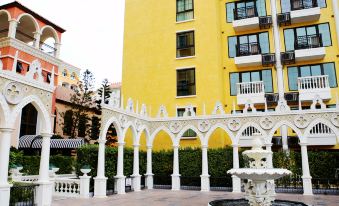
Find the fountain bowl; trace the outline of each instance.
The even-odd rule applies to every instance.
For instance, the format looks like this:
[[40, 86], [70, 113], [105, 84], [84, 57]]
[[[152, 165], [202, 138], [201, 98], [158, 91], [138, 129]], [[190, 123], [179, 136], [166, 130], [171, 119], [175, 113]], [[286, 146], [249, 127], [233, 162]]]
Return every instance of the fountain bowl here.
[[263, 169], [249, 168], [241, 168], [237, 169], [232, 169], [226, 172], [228, 173], [236, 176], [240, 178], [241, 179], [249, 179], [257, 181], [261, 181], [272, 180], [278, 179], [287, 175], [293, 174], [292, 173], [292, 172], [286, 169], [282, 169], [272, 168], [271, 169], [267, 168]]
[[[220, 200], [216, 200], [209, 203], [208, 206], [250, 206], [247, 200], [245, 199], [222, 199]], [[272, 206], [307, 206], [306, 204], [299, 202], [290, 201], [284, 200], [275, 200], [272, 204]]]

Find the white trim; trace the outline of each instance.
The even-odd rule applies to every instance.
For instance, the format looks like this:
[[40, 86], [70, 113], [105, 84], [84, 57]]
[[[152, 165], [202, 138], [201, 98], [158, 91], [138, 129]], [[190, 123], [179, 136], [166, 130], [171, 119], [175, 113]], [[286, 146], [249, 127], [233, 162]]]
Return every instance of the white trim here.
[[181, 137], [180, 140], [194, 140], [198, 138], [198, 136], [194, 136], [196, 137], [193, 136], [191, 137]]
[[194, 98], [198, 96], [196, 95], [188, 95], [186, 96], [176, 96], [176, 99], [191, 98]]
[[192, 69], [194, 69], [192, 68], [196, 69], [196, 66], [194, 65], [192, 66], [178, 67], [174, 69], [179, 70]]
[[181, 33], [193, 31], [195, 36], [195, 28], [191, 28], [193, 29], [189, 29], [176, 31], [176, 34]]
[[195, 21], [195, 18], [192, 19], [180, 21], [176, 21], [175, 24], [179, 24], [184, 23], [191, 22]]
[[195, 55], [193, 56], [180, 57], [176, 57], [176, 60], [180, 60], [187, 59], [195, 58], [196, 56]]

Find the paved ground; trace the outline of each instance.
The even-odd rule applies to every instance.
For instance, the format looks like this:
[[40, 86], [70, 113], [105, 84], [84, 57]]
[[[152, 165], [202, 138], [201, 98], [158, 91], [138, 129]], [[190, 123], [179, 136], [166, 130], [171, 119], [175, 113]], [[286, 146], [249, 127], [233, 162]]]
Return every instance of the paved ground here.
[[[122, 195], [113, 195], [106, 198], [99, 199], [95, 198], [83, 199], [76, 199], [72, 198], [64, 199], [54, 199], [52, 206], [112, 206], [116, 205], [121, 206], [207, 206], [209, 201], [217, 199], [234, 199], [241, 198], [243, 195], [236, 195], [229, 192], [211, 192], [189, 191], [183, 190], [179, 191], [163, 190], [145, 190], [140, 192], [133, 192]], [[339, 206], [339, 196], [321, 195], [307, 196], [291, 194], [278, 194], [277, 199], [296, 201], [300, 201], [313, 206]]]

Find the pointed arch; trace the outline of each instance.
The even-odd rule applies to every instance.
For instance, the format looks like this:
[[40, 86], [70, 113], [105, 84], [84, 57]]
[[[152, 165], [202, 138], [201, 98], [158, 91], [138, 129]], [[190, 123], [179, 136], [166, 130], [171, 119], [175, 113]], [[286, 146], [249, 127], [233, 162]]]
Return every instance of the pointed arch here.
[[105, 124], [102, 128], [100, 134], [100, 139], [105, 140], [106, 140], [106, 135], [111, 124], [113, 124], [117, 134], [118, 138], [122, 136], [121, 135], [122, 133], [120, 127], [121, 129], [119, 122], [115, 117], [111, 117], [108, 121], [107, 120]]
[[247, 130], [249, 128], [255, 128], [253, 129], [258, 130], [263, 137], [266, 137], [267, 134], [265, 130], [263, 130], [257, 123], [251, 122], [249, 122], [245, 124], [238, 130], [235, 140], [237, 144], [238, 143], [243, 132]]
[[16, 120], [23, 108], [30, 103], [35, 107], [38, 112], [38, 117], [39, 117], [38, 121], [42, 124], [40, 124], [42, 129], [40, 129], [40, 133], [52, 133], [51, 115], [48, 110], [45, 106], [43, 102], [37, 96], [33, 95], [24, 98], [19, 104], [15, 106], [11, 114], [12, 118], [8, 121], [10, 121], [9, 125], [13, 128], [14, 128]]
[[9, 119], [10, 109], [5, 98], [1, 93], [0, 96], [0, 127], [6, 127], [10, 126], [8, 124]]
[[130, 120], [129, 123], [128, 121], [125, 127], [124, 125], [124, 128], [122, 132], [122, 136], [119, 138], [118, 136], [118, 142], [125, 142], [126, 134], [129, 128], [130, 129], [131, 129], [133, 137], [132, 136], [133, 142], [133, 143], [135, 142], [137, 137], [137, 133], [136, 129], [134, 125]]
[[300, 140], [300, 142], [304, 142], [305, 140], [304, 136], [303, 135], [302, 131], [289, 121], [284, 120], [279, 122], [269, 131], [269, 132], [266, 139], [265, 140], [266, 143], [271, 143], [275, 132], [281, 127], [284, 126], [290, 127], [297, 135]]
[[214, 131], [218, 130], [216, 129], [221, 129], [226, 132], [226, 134], [230, 137], [232, 144], [235, 142], [235, 138], [233, 134], [227, 127], [227, 126], [221, 123], [216, 123], [218, 124], [213, 125], [206, 134], [204, 140], [203, 144], [208, 145], [209, 140]]
[[149, 146], [153, 146], [155, 137], [158, 136], [156, 135], [162, 131], [166, 133], [170, 137], [172, 144], [175, 142], [175, 135], [166, 127], [162, 125], [162, 126], [159, 127], [151, 134], [150, 139], [148, 143]]
[[[50, 31], [53, 36], [53, 37], [55, 41], [55, 43], [58, 43], [59, 45], [60, 41], [57, 31], [53, 28], [53, 27], [49, 25], [46, 25], [42, 27], [40, 31], [40, 32], [42, 36], [41, 35], [41, 39], [42, 41], [46, 40], [44, 38], [44, 34], [45, 30], [49, 30], [46, 32]], [[50, 37], [49, 35], [48, 37]]]
[[142, 125], [137, 134], [137, 136], [135, 140], [134, 144], [140, 144], [140, 139], [143, 132], [145, 132], [146, 138], [146, 144], [148, 145], [150, 137], [150, 133], [148, 128], [144, 125]]
[[201, 144], [202, 144], [204, 137], [204, 136], [195, 126], [191, 125], [187, 125], [183, 128], [182, 128], [176, 137], [176, 143], [179, 143], [182, 138], [183, 134], [190, 129], [194, 131], [197, 135], [199, 139]]
[[304, 135], [305, 140], [307, 141], [310, 135], [311, 131], [317, 124], [321, 124], [325, 125], [330, 128], [333, 133], [334, 133], [336, 137], [337, 143], [339, 143], [339, 132], [338, 128], [337, 128], [329, 121], [325, 119], [321, 118], [316, 118], [318, 119], [313, 120], [308, 126], [305, 130]]

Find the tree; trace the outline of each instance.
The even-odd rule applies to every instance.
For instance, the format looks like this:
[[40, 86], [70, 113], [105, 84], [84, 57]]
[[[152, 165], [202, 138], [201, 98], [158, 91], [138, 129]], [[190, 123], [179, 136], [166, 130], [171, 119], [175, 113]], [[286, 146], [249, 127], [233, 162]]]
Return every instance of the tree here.
[[79, 81], [76, 88], [74, 89], [70, 99], [70, 110], [66, 111], [66, 113], [61, 114], [67, 122], [64, 122], [63, 127], [63, 131], [66, 131], [71, 138], [75, 138], [79, 135], [84, 137], [90, 132], [88, 128], [88, 123], [89, 119], [90, 119], [88, 115], [90, 110], [94, 105], [93, 99], [94, 93], [94, 83], [95, 79], [91, 71], [87, 70], [82, 74], [82, 81]]
[[97, 107], [99, 111], [101, 111], [102, 95], [103, 90], [104, 92], [104, 99], [106, 104], [108, 102], [112, 92], [109, 81], [107, 80], [109, 79], [104, 79], [102, 82], [101, 86], [98, 90], [98, 99], [96, 101]]

